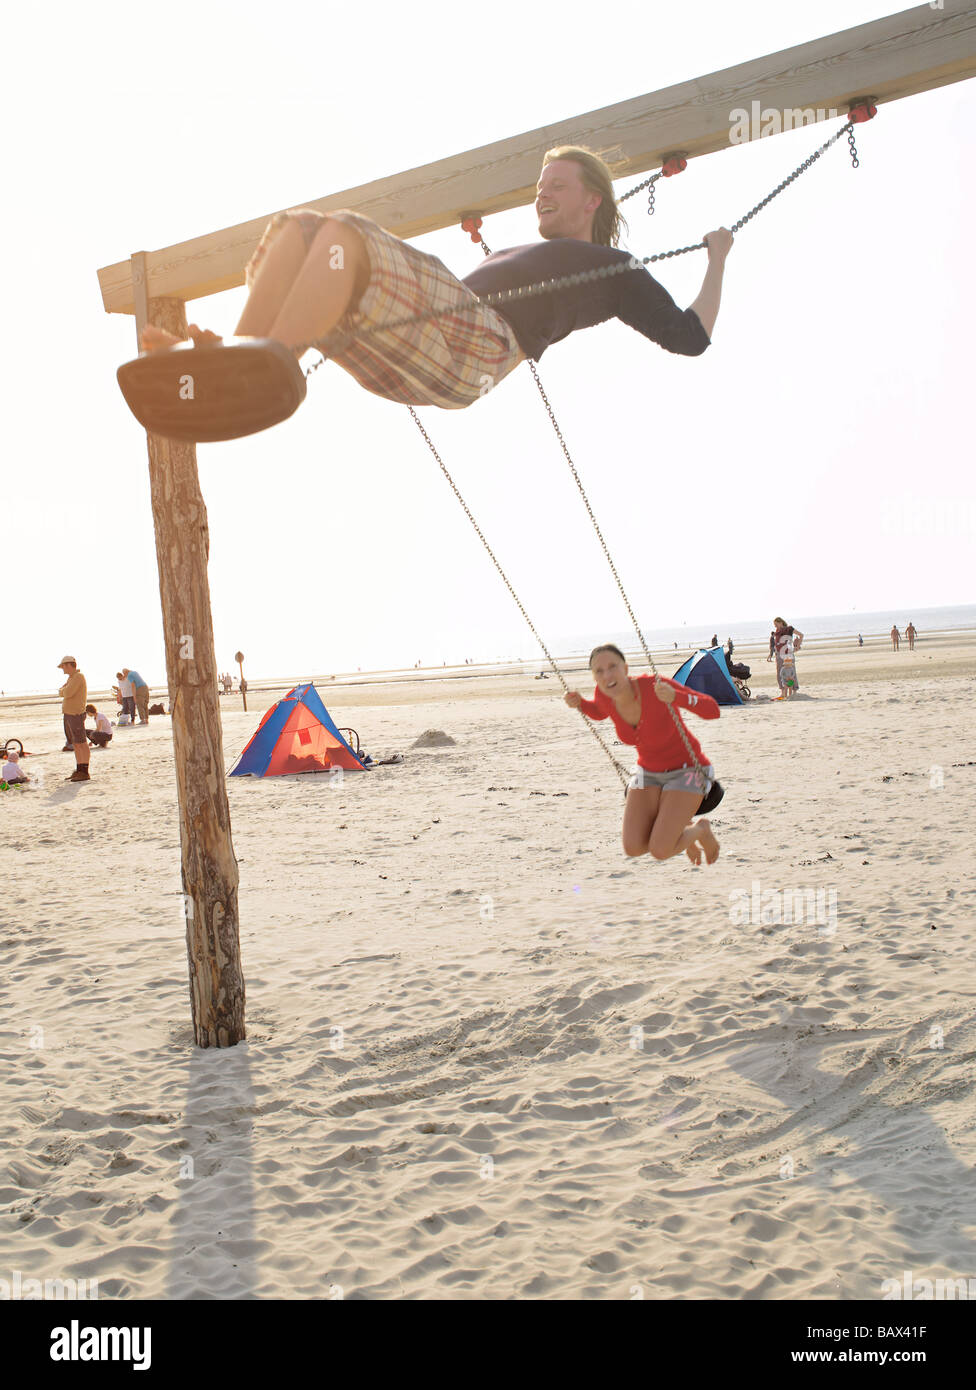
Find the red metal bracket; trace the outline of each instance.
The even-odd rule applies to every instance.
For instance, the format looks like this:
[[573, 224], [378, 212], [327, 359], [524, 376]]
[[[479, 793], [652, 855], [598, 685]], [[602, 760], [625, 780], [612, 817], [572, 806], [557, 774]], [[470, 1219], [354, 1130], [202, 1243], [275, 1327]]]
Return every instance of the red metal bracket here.
[[482, 225], [483, 219], [477, 215], [468, 215], [461, 221], [461, 229], [470, 235], [472, 241], [477, 244], [482, 242], [483, 239], [479, 230]]

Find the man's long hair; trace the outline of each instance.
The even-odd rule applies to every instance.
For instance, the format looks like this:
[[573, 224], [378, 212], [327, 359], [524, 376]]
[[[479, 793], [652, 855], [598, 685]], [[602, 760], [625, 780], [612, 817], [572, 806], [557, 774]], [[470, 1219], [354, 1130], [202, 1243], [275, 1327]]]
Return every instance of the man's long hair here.
[[588, 192], [599, 194], [603, 199], [594, 216], [593, 227], [593, 243], [614, 247], [618, 246], [621, 233], [626, 224], [619, 210], [614, 192], [610, 168], [600, 155], [586, 147], [565, 145], [552, 148], [544, 156], [543, 167], [558, 160], [572, 160], [580, 166], [584, 186]]

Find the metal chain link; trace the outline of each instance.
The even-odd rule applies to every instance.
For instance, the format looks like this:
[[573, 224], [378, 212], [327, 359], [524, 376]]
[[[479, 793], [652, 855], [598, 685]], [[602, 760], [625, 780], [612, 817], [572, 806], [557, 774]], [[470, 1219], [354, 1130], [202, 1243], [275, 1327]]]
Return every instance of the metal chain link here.
[[762, 210], [777, 196], [822, 157], [822, 155], [846, 133], [850, 134], [853, 128], [853, 122], [848, 122], [800, 165], [770, 193], [734, 224], [731, 230], [733, 235], [750, 221], [756, 214]]
[[655, 211], [655, 184], [663, 175], [663, 168], [616, 199], [618, 205], [630, 198], [646, 187], [648, 191], [648, 200], [647, 215], [652, 216]]
[[847, 128], [847, 135], [852, 165], [855, 170], [859, 167], [859, 161], [857, 153], [853, 128], [854, 123], [852, 121]]
[[[416, 412], [413, 406], [408, 406], [409, 412], [482, 544], [560, 683], [565, 693], [569, 693], [569, 686], [502, 567]], [[603, 740], [595, 726], [579, 711], [588, 729], [605, 753], [616, 770], [625, 788], [629, 785], [630, 775], [617, 760], [609, 747]]]

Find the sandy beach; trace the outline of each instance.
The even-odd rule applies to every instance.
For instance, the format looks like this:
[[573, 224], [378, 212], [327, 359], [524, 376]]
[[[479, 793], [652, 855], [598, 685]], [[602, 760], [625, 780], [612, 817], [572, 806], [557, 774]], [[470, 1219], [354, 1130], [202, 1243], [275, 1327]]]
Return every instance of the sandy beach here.
[[[0, 736], [23, 738], [36, 788], [0, 793], [7, 867], [0, 936], [3, 1169], [0, 1175], [0, 1277], [97, 1279], [101, 1298], [588, 1299], [883, 1299], [886, 1280], [976, 1278], [973, 957], [976, 933], [971, 836], [964, 813], [976, 794], [976, 635], [929, 637], [912, 652], [838, 644], [799, 653], [800, 696], [780, 703], [764, 650], [736, 652], [753, 667], [753, 700], [708, 725], [689, 719], [727, 790], [713, 823], [723, 849], [714, 867], [625, 859], [620, 848], [621, 788], [557, 688], [526, 673], [357, 677], [318, 686], [337, 724], [354, 726], [374, 759], [402, 752], [404, 763], [342, 778], [230, 779], [249, 1041], [228, 1051], [194, 1049], [190, 1029], [173, 751], [168, 717], [117, 734], [108, 751], [92, 751], [92, 783], [68, 786], [57, 703], [0, 702]], [[223, 702], [224, 755], [228, 768], [278, 693], [252, 687], [246, 715], [235, 696]], [[454, 744], [413, 747], [429, 729], [443, 730]]]

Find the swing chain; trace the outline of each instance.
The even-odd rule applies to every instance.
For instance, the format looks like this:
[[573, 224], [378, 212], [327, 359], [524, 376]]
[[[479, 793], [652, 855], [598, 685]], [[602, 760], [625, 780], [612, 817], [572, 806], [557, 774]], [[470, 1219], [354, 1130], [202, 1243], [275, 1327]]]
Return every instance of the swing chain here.
[[848, 122], [815, 151], [761, 201], [735, 223], [730, 230], [735, 234], [776, 197], [812, 166], [838, 140], [846, 133], [853, 149], [853, 122]]
[[648, 215], [653, 215], [654, 210], [655, 182], [661, 178], [663, 173], [663, 169], [658, 171], [617, 198], [618, 205], [632, 197], [645, 188], [648, 188]]
[[853, 123], [849, 123], [847, 130], [847, 135], [852, 165], [855, 170], [859, 167], [859, 163], [853, 130]]
[[649, 651], [612, 557], [589, 501], [550, 402], [541, 382], [535, 361], [531, 359], [527, 359], [532, 374], [560, 446], [581, 496], [599, 541], [638, 637], [647, 662], [653, 674], [657, 675], [656, 667]]
[[[542, 651], [565, 693], [569, 694], [569, 687], [563, 674], [536, 628], [450, 473], [439, 454], [413, 406], [407, 406], [410, 414], [458, 501]], [[610, 760], [626, 789], [629, 784], [629, 775], [616, 758], [595, 727], [580, 711], [582, 717], [587, 728]]]
[[[655, 687], [659, 679], [659, 674], [608, 547], [591, 506], [586, 492], [538, 373], [536, 363], [531, 359], [527, 359], [531, 371], [561, 448], [580, 494], [633, 626], [639, 640], [647, 663], [650, 668]], [[684, 746], [694, 766], [703, 797], [708, 794], [708, 782], [704, 770], [692, 746], [683, 724], [672, 702], [667, 707]]]

